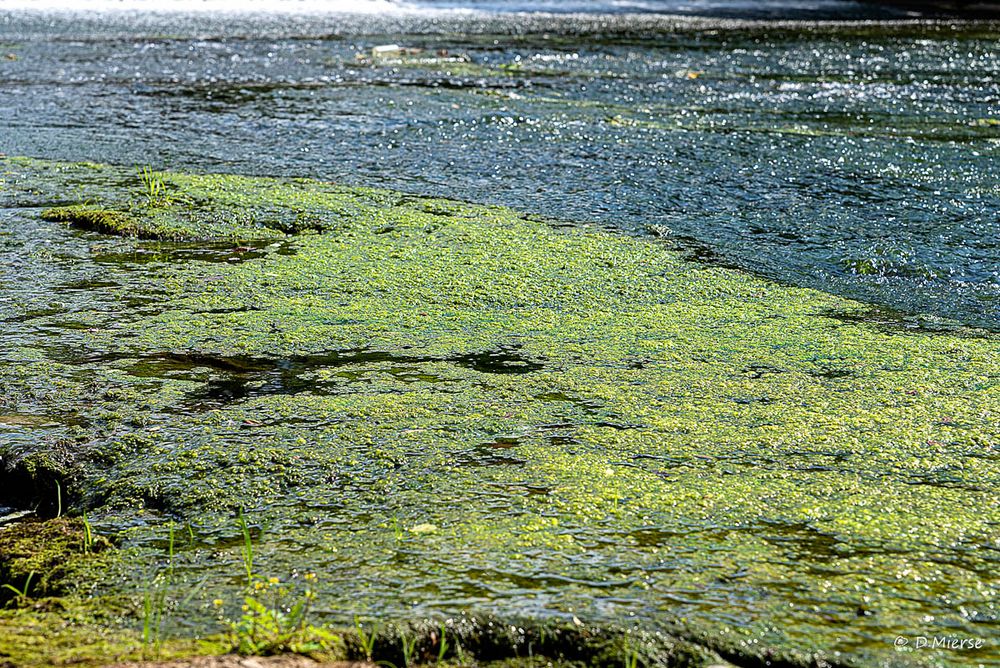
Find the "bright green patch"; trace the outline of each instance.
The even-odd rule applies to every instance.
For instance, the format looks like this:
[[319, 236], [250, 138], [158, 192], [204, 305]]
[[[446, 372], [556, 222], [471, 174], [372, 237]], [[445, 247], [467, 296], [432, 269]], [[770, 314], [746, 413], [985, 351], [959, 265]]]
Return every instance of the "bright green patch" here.
[[[177, 571], [165, 600], [167, 637], [220, 630], [215, 600], [240, 601], [247, 581], [241, 512], [253, 537], [253, 571], [289, 581], [315, 571], [316, 619], [344, 626], [358, 614], [385, 623], [477, 613], [601, 629], [629, 627], [695, 648], [701, 662], [717, 652], [740, 663], [770, 656], [804, 665], [821, 657], [863, 665], [984, 663], [997, 646], [1000, 503], [1000, 342], [982, 331], [896, 334], [867, 326], [863, 304], [684, 261], [660, 243], [579, 229], [555, 229], [503, 209], [297, 180], [162, 173], [170, 206], [143, 207], [142, 186], [128, 169], [21, 161], [4, 163], [8, 204], [58, 200], [73, 181], [86, 201], [136, 215], [136, 236], [163, 229], [210, 244], [248, 239], [282, 239], [246, 261], [174, 260], [168, 244], [63, 232], [65, 246], [94, 245], [76, 265], [45, 264], [74, 287], [98, 265], [105, 283], [71, 317], [31, 301], [11, 317], [31, 318], [0, 376], [9, 415], [51, 414], [63, 422], [48, 437], [19, 442], [20, 451], [50, 452], [71, 433], [78, 440], [68, 494], [75, 508], [88, 507], [105, 534], [118, 536], [127, 559], [110, 569], [101, 591], [139, 596], [168, 560]], [[981, 649], [897, 651], [893, 638], [937, 635], [984, 638]], [[618, 645], [614, 666], [633, 656]], [[139, 262], [155, 250], [167, 259]], [[636, 647], [644, 662], [653, 644]], [[168, 549], [166, 521], [176, 526]]]

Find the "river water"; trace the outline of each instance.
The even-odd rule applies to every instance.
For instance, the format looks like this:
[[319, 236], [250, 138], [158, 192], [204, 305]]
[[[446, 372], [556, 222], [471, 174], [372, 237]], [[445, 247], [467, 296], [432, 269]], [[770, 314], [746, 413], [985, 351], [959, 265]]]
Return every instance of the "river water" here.
[[[597, 222], [635, 234], [657, 233], [702, 259], [730, 264], [782, 281], [874, 302], [895, 312], [928, 315], [995, 330], [1000, 326], [1000, 178], [1000, 56], [998, 23], [898, 23], [901, 13], [848, 2], [746, 2], [739, 0], [501, 3], [332, 3], [302, 2], [282, 4], [285, 13], [244, 13], [225, 0], [177, 3], [189, 13], [151, 13], [145, 0], [111, 3], [31, 2], [20, 0], [0, 15], [0, 149], [11, 155], [149, 165], [159, 168], [308, 176], [506, 205], [563, 219]], [[381, 43], [423, 49], [421, 55], [373, 62], [363, 57]], [[834, 16], [881, 22], [827, 23]], [[499, 12], [541, 8], [549, 14]], [[795, 21], [768, 21], [779, 14]]]

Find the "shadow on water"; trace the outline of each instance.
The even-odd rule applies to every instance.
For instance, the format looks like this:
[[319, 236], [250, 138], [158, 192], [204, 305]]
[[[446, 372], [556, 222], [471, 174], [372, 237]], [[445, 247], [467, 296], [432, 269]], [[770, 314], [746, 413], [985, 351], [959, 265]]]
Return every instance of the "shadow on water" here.
[[521, 374], [535, 372], [545, 368], [543, 364], [519, 354], [520, 346], [514, 345], [506, 345], [490, 350], [462, 355], [449, 359], [459, 365], [483, 373], [506, 374]]
[[280, 255], [294, 255], [296, 251], [288, 242], [276, 244], [271, 241], [255, 241], [239, 244], [224, 242], [180, 243], [172, 242], [146, 243], [131, 249], [93, 253], [93, 261], [99, 265], [139, 265], [189, 262], [226, 263], [233, 264], [266, 257], [274, 245], [276, 253]]
[[729, 259], [715, 249], [711, 245], [692, 236], [683, 234], [678, 234], [661, 225], [651, 225], [647, 229], [653, 236], [673, 250], [677, 251], [686, 260], [697, 263], [728, 269], [745, 269], [740, 264]]
[[715, 526], [693, 527], [686, 531], [659, 527], [646, 527], [629, 532], [626, 537], [629, 542], [638, 546], [652, 548], [667, 547], [672, 544], [682, 542], [684, 537], [694, 533], [701, 534], [715, 541], [724, 541], [732, 538], [734, 534], [747, 534], [755, 536], [783, 550], [789, 558], [802, 559], [821, 563], [877, 551], [870, 548], [862, 549], [848, 544], [835, 535], [821, 531], [806, 523], [798, 522], [764, 521], [740, 527], [721, 527]]
[[805, 523], [764, 522], [753, 527], [752, 531], [759, 534], [765, 541], [786, 551], [790, 557], [806, 559], [823, 562], [851, 555], [851, 551], [848, 546], [834, 535], [820, 531]]
[[526, 459], [517, 456], [513, 452], [520, 442], [518, 438], [499, 438], [492, 442], [481, 444], [473, 448], [457, 453], [457, 463], [462, 466], [473, 467], [504, 466], [522, 466], [527, 463]]
[[594, 400], [587, 400], [571, 396], [561, 392], [550, 392], [541, 394], [535, 396], [536, 399], [547, 402], [566, 402], [579, 407], [587, 411], [593, 411], [601, 408], [602, 404]]
[[818, 313], [819, 316], [830, 318], [846, 324], [857, 324], [873, 327], [883, 332], [893, 334], [910, 334], [914, 335], [946, 333], [965, 338], [982, 338], [991, 336], [990, 332], [984, 329], [970, 328], [960, 323], [935, 317], [915, 315], [901, 310], [879, 305], [871, 305], [863, 310], [854, 310], [844, 311], [828, 310]]
[[751, 379], [759, 379], [768, 375], [776, 375], [786, 373], [786, 370], [768, 365], [751, 365], [744, 369], [744, 373]]
[[[165, 353], [139, 358], [129, 369], [136, 377], [169, 378], [202, 382], [202, 386], [186, 395], [182, 408], [186, 410], [217, 408], [246, 399], [267, 395], [330, 394], [345, 383], [358, 378], [357, 374], [339, 374], [330, 379], [318, 379], [312, 375], [323, 370], [391, 363], [395, 366], [388, 372], [403, 382], [439, 382], [443, 379], [431, 374], [421, 373], [412, 366], [425, 363], [448, 362], [482, 373], [499, 374], [521, 374], [534, 372], [545, 368], [543, 363], [523, 355], [518, 345], [502, 345], [492, 349], [447, 357], [423, 356], [357, 349], [279, 359], [213, 355], [201, 353]], [[106, 356], [83, 358], [82, 362], [87, 363], [112, 361]]]
[[829, 366], [821, 366], [817, 369], [806, 373], [811, 376], [828, 380], [834, 380], [852, 377], [856, 373], [850, 369], [836, 368]]
[[[861, 544], [847, 541], [833, 533], [826, 532], [802, 522], [764, 521], [740, 527], [720, 527], [714, 526], [692, 527], [687, 530], [679, 530], [660, 527], [645, 527], [631, 531], [622, 537], [626, 542], [641, 548], [662, 548], [686, 543], [688, 535], [697, 534], [710, 542], [723, 542], [741, 535], [754, 536], [781, 550], [787, 558], [803, 564], [803, 569], [826, 573], [829, 566], [843, 560], [860, 559], [876, 556], [911, 554], [913, 548], [891, 542]], [[989, 539], [982, 538], [970, 541], [960, 550], [942, 553], [930, 546], [926, 546], [929, 553], [928, 559], [933, 562], [958, 568], [986, 576], [1000, 558], [995, 552], [985, 558], [991, 563], [983, 564], [971, 556], [990, 552]]]

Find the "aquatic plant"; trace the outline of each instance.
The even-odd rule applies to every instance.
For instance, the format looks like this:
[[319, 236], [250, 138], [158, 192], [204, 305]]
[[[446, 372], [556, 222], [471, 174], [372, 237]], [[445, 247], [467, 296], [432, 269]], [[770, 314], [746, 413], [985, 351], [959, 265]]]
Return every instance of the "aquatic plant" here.
[[399, 522], [397, 517], [393, 517], [390, 524], [394, 535], [397, 542], [402, 540], [404, 536], [404, 531], [402, 527]]
[[28, 575], [22, 587], [18, 588], [12, 584], [8, 583], [3, 584], [2, 588], [13, 592], [15, 596], [15, 603], [19, 605], [23, 603], [29, 596], [31, 582], [36, 572], [31, 571]]
[[172, 522], [168, 529], [168, 537], [167, 564], [164, 569], [156, 571], [148, 583], [143, 598], [143, 618], [142, 637], [144, 646], [152, 650], [154, 657], [158, 657], [162, 645], [163, 631], [167, 606], [167, 594], [172, 589], [174, 573], [174, 527]]
[[[329, 652], [340, 648], [344, 642], [339, 635], [323, 627], [312, 624], [309, 618], [315, 595], [314, 586], [317, 579], [315, 573], [306, 573], [302, 578], [302, 586], [298, 589], [274, 576], [263, 577], [254, 570], [254, 546], [250, 526], [244, 513], [240, 511], [237, 522], [242, 540], [241, 552], [243, 571], [246, 581], [239, 617], [233, 621], [221, 618], [229, 634], [233, 651], [249, 655], [265, 655], [287, 652], [307, 654], [317, 652]], [[217, 598], [212, 602], [222, 615], [224, 603], [223, 599]]]
[[372, 628], [371, 632], [367, 632], [359, 617], [355, 616], [354, 623], [358, 639], [365, 656], [366, 660], [371, 661], [373, 657], [374, 649], [378, 630], [377, 625]]
[[626, 647], [625, 654], [623, 660], [623, 668], [638, 668], [639, 656], [637, 651]]
[[241, 511], [238, 517], [239, 525], [243, 541], [242, 548], [242, 558], [247, 587], [252, 587], [254, 578], [254, 554], [252, 538], [245, 516]]
[[343, 641], [339, 635], [323, 627], [314, 625], [308, 621], [315, 594], [312, 585], [316, 577], [308, 573], [304, 578], [306, 587], [300, 592], [295, 592], [292, 588], [275, 577], [256, 579], [251, 592], [244, 597], [240, 617], [228, 624], [234, 651], [242, 654], [267, 655], [285, 652], [304, 654], [333, 651], [342, 647]]
[[88, 519], [86, 512], [84, 512], [81, 519], [82, 519], [84, 531], [83, 544], [83, 553], [91, 553], [94, 549], [94, 536], [91, 524]]
[[145, 205], [151, 207], [163, 207], [170, 206], [172, 201], [168, 194], [168, 190], [167, 185], [163, 179], [158, 173], [154, 172], [150, 166], [148, 165], [136, 169], [136, 173], [142, 186], [142, 193], [145, 199]]
[[447, 655], [449, 648], [449, 644], [447, 636], [447, 627], [445, 622], [442, 622], [440, 626], [439, 645], [437, 660], [440, 664]]
[[404, 668], [409, 668], [412, 664], [415, 657], [416, 649], [418, 638], [410, 635], [404, 632], [400, 632], [400, 638], [401, 650], [403, 658], [403, 664]]
[[143, 615], [142, 640], [144, 645], [152, 650], [154, 658], [158, 656], [160, 650], [163, 615], [166, 604], [166, 593], [159, 580], [153, 579], [143, 598]]

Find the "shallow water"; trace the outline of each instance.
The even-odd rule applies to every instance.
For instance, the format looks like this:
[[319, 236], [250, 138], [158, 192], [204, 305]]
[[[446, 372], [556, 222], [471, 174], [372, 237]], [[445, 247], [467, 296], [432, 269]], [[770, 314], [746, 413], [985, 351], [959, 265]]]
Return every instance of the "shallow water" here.
[[[302, 175], [508, 205], [558, 218], [602, 223], [644, 235], [654, 230], [700, 258], [740, 266], [774, 279], [987, 328], [1000, 327], [999, 182], [995, 167], [1000, 149], [1000, 57], [997, 24], [773, 24], [732, 20], [732, 15], [769, 16], [780, 10], [796, 18], [899, 16], [852, 3], [677, 4], [583, 2], [559, 6], [591, 14], [491, 14], [496, 5], [445, 3], [395, 5], [391, 11], [355, 15], [312, 13], [289, 15], [5, 12], [0, 18], [0, 82], [1, 152], [56, 158], [275, 175]], [[419, 56], [373, 61], [364, 58], [375, 45], [389, 43], [425, 49]], [[649, 12], [656, 8], [717, 18], [670, 18]]]

